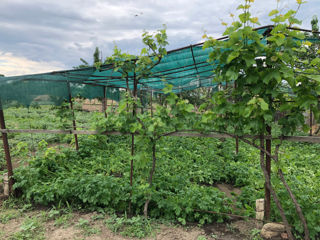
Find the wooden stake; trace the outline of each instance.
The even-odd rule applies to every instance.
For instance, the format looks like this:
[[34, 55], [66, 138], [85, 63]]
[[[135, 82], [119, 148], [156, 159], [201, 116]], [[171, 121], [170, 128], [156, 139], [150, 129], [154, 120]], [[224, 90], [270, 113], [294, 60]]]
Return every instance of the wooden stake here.
[[106, 105], [106, 100], [107, 102], [106, 95], [106, 88], [104, 85], [103, 90], [103, 94], [102, 105], [102, 109], [104, 113], [105, 117], [107, 117], [106, 108], [107, 108]]
[[[73, 106], [71, 91], [70, 85], [69, 81], [67, 82], [68, 90], [69, 98], [70, 108], [72, 112], [73, 121], [72, 119], [73, 126], [73, 130], [77, 130], [76, 127], [76, 123], [74, 111]], [[77, 152], [79, 150], [79, 146], [78, 141], [77, 134], [74, 134], [76, 148]]]
[[[9, 181], [9, 195], [12, 194], [13, 180], [13, 171], [11, 158], [9, 145], [8, 140], [7, 133], [2, 132], [2, 138], [5, 155], [7, 166], [8, 175]], [[1, 129], [6, 129], [4, 115], [2, 107], [1, 100], [0, 101], [0, 123]]]
[[309, 119], [310, 117], [309, 121], [310, 131], [309, 135], [312, 136], [312, 132], [313, 118], [312, 120], [313, 116], [311, 107], [310, 106], [310, 112]]
[[[271, 205], [271, 196], [269, 188], [267, 186], [267, 182], [265, 182], [265, 219], [268, 220], [270, 219]], [[271, 159], [269, 155], [266, 155], [266, 168], [268, 175], [269, 180], [271, 183], [271, 177], [270, 179], [271, 173]], [[272, 144], [272, 140], [268, 138], [267, 140], [266, 138], [266, 151], [270, 153], [271, 155], [272, 148], [271, 150]], [[267, 125], [266, 130], [269, 136], [271, 136], [271, 127]]]
[[238, 156], [239, 150], [239, 140], [238, 135], [235, 139], [236, 149], [236, 153]]

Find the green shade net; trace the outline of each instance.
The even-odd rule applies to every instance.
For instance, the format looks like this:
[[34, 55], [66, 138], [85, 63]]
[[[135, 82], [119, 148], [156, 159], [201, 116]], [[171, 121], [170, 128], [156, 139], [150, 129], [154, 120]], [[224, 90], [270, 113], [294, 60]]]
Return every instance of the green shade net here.
[[[70, 93], [74, 97], [81, 97], [90, 99], [99, 98], [103, 98], [105, 92], [108, 99], [119, 101], [121, 88], [126, 89], [126, 81], [122, 78], [120, 73], [115, 71], [112, 65], [104, 65], [98, 70], [93, 67], [39, 74], [11, 77], [0, 77], [0, 99], [2, 103], [0, 107], [4, 108], [13, 104], [18, 104], [28, 106], [35, 104], [49, 104], [58, 105], [68, 98]], [[188, 91], [202, 87], [210, 87], [217, 90], [217, 83], [213, 81], [214, 75], [213, 70], [218, 63], [208, 62], [208, 58], [212, 48], [203, 49], [203, 44], [201, 43], [170, 51], [163, 57], [160, 63], [153, 68], [150, 77], [139, 80], [138, 89], [142, 92], [151, 90], [155, 93], [161, 93], [166, 84], [173, 84], [173, 92], [178, 93], [184, 91]], [[269, 25], [255, 30], [263, 36], [262, 43], [267, 44], [265, 37], [267, 31], [271, 29]], [[129, 73], [129, 88], [133, 90], [133, 73]], [[312, 38], [307, 40], [314, 41]], [[226, 37], [223, 41], [227, 41]]]
[[[173, 92], [178, 93], [184, 91], [188, 91], [202, 87], [214, 87], [218, 84], [213, 81], [215, 64], [208, 62], [208, 58], [212, 48], [203, 49], [203, 42], [195, 45], [191, 45], [186, 47], [170, 51], [163, 58], [159, 64], [152, 69], [152, 74], [146, 79], [141, 79], [138, 85], [138, 89], [152, 90], [156, 93], [161, 93], [166, 84], [170, 84], [173, 85]], [[104, 65], [100, 70], [95, 72], [86, 82], [100, 85], [111, 86], [121, 88], [126, 88], [126, 81], [121, 78], [121, 73], [113, 71], [112, 65]], [[129, 75], [129, 86], [132, 90], [134, 81], [133, 74]], [[257, 30], [259, 34], [264, 34], [270, 27], [264, 27]], [[266, 40], [262, 41], [266, 44]]]
[[97, 70], [94, 68], [85, 68], [76, 70], [62, 71], [40, 74], [28, 75], [13, 77], [0, 77], [0, 91], [1, 103], [0, 107], [5, 108], [14, 105], [32, 106], [33, 104], [50, 105], [60, 105], [65, 100], [69, 99], [69, 96], [76, 97], [81, 97], [89, 99], [100, 98], [104, 98], [104, 92], [106, 92], [106, 98], [118, 101], [120, 96], [119, 89], [109, 87], [99, 86], [92, 84], [84, 84], [84, 81]]

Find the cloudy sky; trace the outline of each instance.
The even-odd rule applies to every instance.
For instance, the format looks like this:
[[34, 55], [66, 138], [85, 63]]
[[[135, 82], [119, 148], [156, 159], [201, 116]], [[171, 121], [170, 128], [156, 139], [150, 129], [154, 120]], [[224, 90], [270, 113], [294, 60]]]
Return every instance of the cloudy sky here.
[[[169, 43], [168, 49], [173, 49], [202, 41], [201, 37], [205, 32], [215, 37], [222, 36], [224, 27], [221, 22], [231, 22], [230, 13], [237, 14], [236, 7], [244, 1], [238, 0], [112, 0], [0, 0], [0, 73], [8, 76], [44, 72], [71, 68], [80, 64], [79, 58], [83, 58], [92, 63], [92, 55], [97, 45], [102, 52], [103, 58], [111, 54], [115, 44], [125, 52], [137, 53], [141, 46], [141, 35], [143, 30], [154, 31], [161, 28], [166, 23]], [[310, 29], [310, 23], [312, 16], [317, 15], [320, 19], [320, 0], [310, 0], [302, 6], [296, 16], [304, 22], [301, 27]], [[259, 18], [261, 25], [271, 24], [267, 16], [269, 11], [277, 7], [277, 0], [256, 0], [252, 8], [252, 14]], [[296, 0], [280, 0], [278, 7], [282, 12], [297, 8]]]

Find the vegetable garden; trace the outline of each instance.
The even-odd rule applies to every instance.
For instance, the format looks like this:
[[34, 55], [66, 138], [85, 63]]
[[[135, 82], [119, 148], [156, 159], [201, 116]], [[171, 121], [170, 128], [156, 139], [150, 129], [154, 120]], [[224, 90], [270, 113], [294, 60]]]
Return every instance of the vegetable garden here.
[[[205, 35], [206, 42], [166, 52], [167, 38], [165, 28], [153, 34], [145, 32], [143, 36], [144, 46], [140, 55], [130, 55], [115, 48], [114, 53], [104, 63], [96, 62], [94, 67], [42, 74], [0, 78], [0, 114], [2, 138], [4, 145], [0, 152], [6, 159], [10, 190], [18, 197], [32, 203], [44, 205], [70, 205], [76, 208], [107, 209], [119, 213], [178, 221], [182, 224], [189, 222], [205, 223], [229, 221], [232, 217], [255, 218], [255, 199], [265, 198], [265, 221], [283, 221], [289, 239], [316, 239], [320, 237], [320, 195], [319, 191], [320, 139], [316, 136], [307, 136], [314, 120], [319, 120], [320, 66], [318, 33], [299, 29], [293, 26], [301, 21], [295, 18], [296, 10], [281, 14], [276, 10], [269, 13], [275, 25], [256, 28], [251, 27], [259, 21], [250, 15], [250, 0], [239, 6], [244, 12], [224, 32], [225, 37], [217, 40]], [[84, 112], [81, 107], [82, 98], [101, 99], [102, 112]], [[217, 188], [218, 183], [225, 183], [241, 189], [241, 193], [228, 196]], [[11, 157], [23, 160], [12, 170]], [[309, 122], [305, 121], [305, 113], [309, 113]], [[111, 98], [112, 106], [108, 107]]]

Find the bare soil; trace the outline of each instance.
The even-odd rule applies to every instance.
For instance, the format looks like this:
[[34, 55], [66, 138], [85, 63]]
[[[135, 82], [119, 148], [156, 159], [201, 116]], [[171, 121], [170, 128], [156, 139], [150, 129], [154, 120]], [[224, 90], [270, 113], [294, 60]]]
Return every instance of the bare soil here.
[[[102, 102], [100, 100], [96, 99], [92, 99], [92, 100], [87, 99], [82, 102], [82, 110], [91, 112], [94, 111], [98, 111], [102, 112], [103, 111]], [[107, 99], [106, 101], [106, 105], [107, 107], [114, 106], [112, 107], [117, 107], [118, 103], [109, 99]]]
[[[41, 234], [48, 240], [78, 240], [82, 239], [91, 240], [103, 240], [107, 239], [114, 240], [123, 240], [134, 239], [136, 238], [123, 236], [119, 233], [115, 233], [110, 230], [104, 221], [109, 217], [107, 215], [102, 219], [95, 220], [95, 218], [98, 214], [94, 212], [86, 213], [74, 212], [70, 214], [70, 218], [66, 219], [62, 224], [57, 225], [57, 221], [54, 219], [48, 219], [44, 216], [48, 216], [48, 210], [40, 209], [29, 210], [25, 212], [21, 211], [21, 209], [11, 208], [12, 209], [0, 207], [0, 239], [8, 239], [21, 230], [21, 226], [27, 218], [37, 219], [41, 225]], [[248, 221], [238, 220], [230, 223], [216, 223], [199, 227], [197, 225], [191, 224], [187, 226], [169, 224], [154, 224], [152, 234], [148, 237], [143, 239], [152, 240], [150, 239], [163, 240], [205, 240], [233, 240], [250, 239], [250, 233], [256, 226], [254, 221]], [[80, 227], [78, 223], [85, 220], [89, 223], [86, 229]], [[11, 214], [13, 217], [6, 221], [3, 220], [3, 216], [7, 216]], [[0, 197], [0, 203], [4, 200]]]

